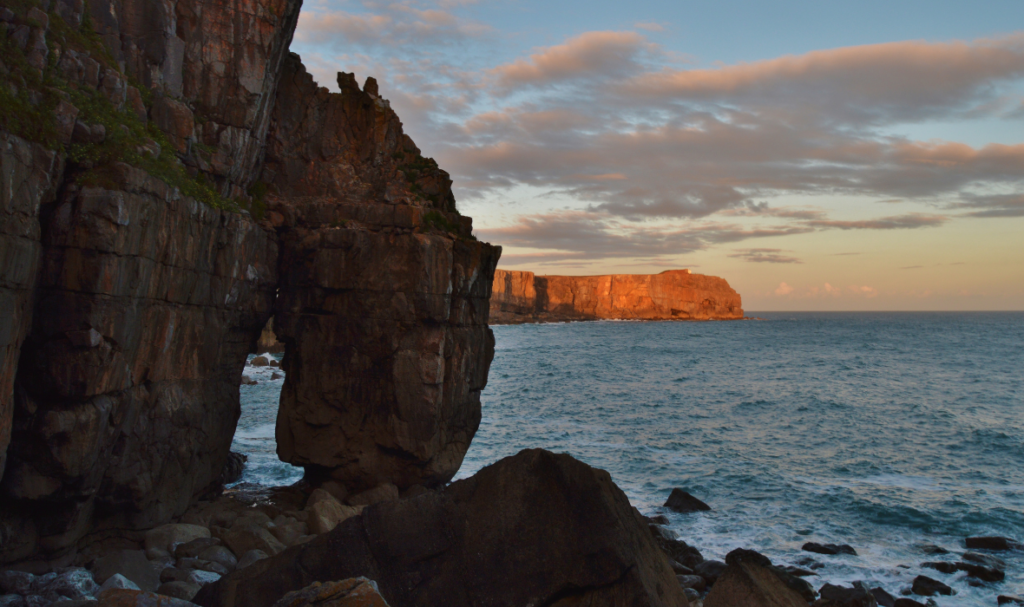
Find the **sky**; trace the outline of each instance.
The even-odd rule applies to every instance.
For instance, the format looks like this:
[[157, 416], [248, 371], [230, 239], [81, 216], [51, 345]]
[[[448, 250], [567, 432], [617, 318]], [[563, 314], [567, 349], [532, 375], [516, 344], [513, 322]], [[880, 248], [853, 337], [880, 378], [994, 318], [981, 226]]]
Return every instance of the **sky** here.
[[645, 274], [678, 267], [725, 278], [742, 295], [745, 310], [1024, 310], [1024, 1], [961, 2], [902, 0], [844, 2], [764, 1], [400, 0], [306, 0], [292, 47], [321, 85], [337, 91], [336, 72], [354, 72], [360, 82], [372, 75], [420, 149], [452, 175], [459, 211], [474, 218], [475, 235], [505, 249], [498, 267], [550, 275]]

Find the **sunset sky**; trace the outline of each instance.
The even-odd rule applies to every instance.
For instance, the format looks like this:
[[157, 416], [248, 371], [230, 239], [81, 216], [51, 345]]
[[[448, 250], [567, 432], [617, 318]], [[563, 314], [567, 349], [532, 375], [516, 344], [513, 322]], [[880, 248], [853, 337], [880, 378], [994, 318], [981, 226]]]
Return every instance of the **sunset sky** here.
[[397, 2], [306, 0], [293, 48], [322, 85], [336, 90], [336, 71], [354, 72], [360, 82], [372, 74], [420, 148], [453, 176], [460, 211], [473, 217], [477, 237], [505, 247], [499, 267], [548, 274], [654, 273], [676, 267], [724, 277], [742, 295], [746, 310], [1024, 310], [1024, 1], [756, 2], [454, 0]]

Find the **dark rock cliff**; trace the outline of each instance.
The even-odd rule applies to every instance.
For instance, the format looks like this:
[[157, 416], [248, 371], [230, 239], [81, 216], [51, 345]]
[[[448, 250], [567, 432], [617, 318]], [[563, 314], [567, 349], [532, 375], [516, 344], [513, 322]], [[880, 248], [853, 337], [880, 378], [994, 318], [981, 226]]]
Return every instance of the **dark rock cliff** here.
[[0, 562], [70, 553], [91, 537], [151, 527], [179, 516], [198, 497], [216, 488], [238, 419], [241, 370], [272, 313], [286, 349], [287, 386], [279, 427], [284, 458], [359, 488], [389, 481], [403, 486], [438, 483], [454, 475], [479, 421], [479, 398], [493, 351], [486, 306], [500, 249], [474, 241], [469, 220], [456, 214], [447, 174], [422, 157], [370, 80], [364, 92], [346, 75], [340, 96], [315, 86], [296, 56], [287, 55], [301, 0], [237, 0], [230, 2], [110, 0], [69, 0], [2, 0], [0, 20], [0, 364]]

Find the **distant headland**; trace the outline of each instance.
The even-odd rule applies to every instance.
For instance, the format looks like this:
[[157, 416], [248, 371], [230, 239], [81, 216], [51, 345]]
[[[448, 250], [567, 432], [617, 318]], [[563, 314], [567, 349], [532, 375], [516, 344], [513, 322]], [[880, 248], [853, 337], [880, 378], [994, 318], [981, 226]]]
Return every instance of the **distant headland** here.
[[669, 270], [656, 275], [538, 276], [531, 272], [496, 269], [490, 304], [490, 324], [507, 324], [607, 319], [661, 320], [734, 320], [743, 318], [741, 296], [722, 278], [691, 273], [688, 269]]

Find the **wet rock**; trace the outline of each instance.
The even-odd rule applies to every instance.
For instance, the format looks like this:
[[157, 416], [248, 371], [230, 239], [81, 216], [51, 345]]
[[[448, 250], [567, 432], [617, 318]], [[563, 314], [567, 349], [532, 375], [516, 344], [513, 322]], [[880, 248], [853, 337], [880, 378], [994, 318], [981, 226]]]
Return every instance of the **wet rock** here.
[[912, 587], [912, 592], [917, 595], [926, 596], [944, 595], [949, 596], [955, 592], [947, 585], [937, 580], [919, 574], [914, 580]]
[[949, 550], [934, 544], [924, 544], [920, 546], [921, 550], [924, 554], [933, 555], [938, 555], [949, 554]]
[[274, 372], [273, 374], [272, 372], [271, 380], [275, 380], [282, 379], [283, 377], [284, 376], [279, 373]]
[[250, 363], [251, 366], [256, 367], [264, 367], [270, 364], [268, 357], [260, 355], [262, 356], [256, 356]]
[[316, 582], [300, 590], [290, 592], [274, 603], [274, 607], [387, 607], [389, 606], [379, 592], [376, 583], [364, 577], [360, 577], [334, 582]]
[[343, 505], [332, 495], [322, 489], [317, 489], [311, 494], [305, 510], [309, 515], [308, 520], [308, 530], [315, 535], [329, 532], [342, 522], [361, 513], [361, 508]]
[[962, 561], [955, 564], [956, 569], [962, 571], [966, 572], [969, 577], [988, 582], [998, 582], [1004, 580], [1005, 574], [1003, 570], [988, 566], [975, 562], [966, 562]]
[[201, 586], [213, 583], [221, 579], [222, 575], [218, 573], [198, 569], [190, 572], [186, 580], [185, 581]]
[[977, 552], [969, 551], [962, 555], [962, 560], [973, 562], [989, 567], [1002, 570], [1006, 570], [1006, 562], [999, 558], [991, 555], [982, 554]]
[[836, 555], [843, 554], [856, 556], [857, 554], [854, 548], [848, 545], [824, 544], [809, 542], [802, 545], [802, 550], [819, 554], [828, 555]]
[[108, 553], [98, 559], [93, 566], [93, 574], [97, 582], [102, 584], [116, 574], [120, 574], [136, 585], [142, 590], [151, 591], [155, 590], [159, 584], [159, 569], [147, 557], [146, 553], [141, 550], [120, 550]]
[[204, 606], [242, 605], [259, 607], [313, 579], [345, 579], [371, 569], [384, 597], [398, 605], [445, 605], [455, 607], [483, 604], [499, 606], [542, 605], [561, 600], [596, 606], [627, 605], [684, 605], [685, 596], [642, 519], [606, 472], [596, 470], [567, 456], [529, 449], [487, 467], [474, 476], [413, 499], [380, 503], [310, 542], [236, 572], [200, 592], [195, 601]]
[[686, 513], [711, 510], [710, 506], [687, 492], [679, 488], [674, 488], [671, 493], [664, 506], [676, 512], [682, 513]]
[[829, 584], [825, 584], [820, 590], [820, 599], [814, 602], [814, 607], [877, 607], [877, 602], [873, 594], [863, 587], [856, 587], [850, 588]]
[[399, 491], [397, 487], [390, 483], [384, 483], [374, 488], [349, 497], [346, 501], [350, 506], [368, 506], [387, 501], [394, 501], [399, 499]]
[[933, 569], [946, 574], [950, 574], [955, 573], [958, 569], [956, 563], [944, 562], [925, 562], [920, 564], [921, 566], [927, 568]]
[[696, 575], [677, 575], [676, 578], [682, 588], [692, 588], [701, 593], [706, 588], [706, 582], [703, 577]]
[[805, 567], [812, 570], [817, 570], [823, 568], [824, 564], [809, 556], [806, 556], [795, 559], [795, 563], [801, 567]]
[[224, 485], [236, 482], [242, 477], [248, 456], [240, 453], [229, 452], [223, 471], [219, 480], [219, 484]]
[[256, 523], [243, 521], [235, 524], [220, 537], [234, 554], [244, 554], [251, 550], [259, 550], [271, 555], [275, 555], [287, 548], [265, 528]]
[[800, 577], [814, 576], [818, 575], [814, 571], [800, 567], [794, 566], [782, 566], [779, 568], [792, 575]]
[[1024, 605], [1024, 597], [1017, 596], [1013, 595], [999, 595], [997, 598], [997, 605]]
[[966, 547], [969, 549], [981, 549], [997, 551], [1022, 550], [1024, 547], [1018, 542], [1009, 538], [997, 536], [978, 536], [966, 538]]
[[193, 603], [176, 598], [144, 591], [116, 589], [108, 589], [97, 596], [99, 603], [98, 607], [194, 607]]
[[247, 375], [243, 375], [241, 379], [241, 385], [257, 385], [258, 381], [254, 379]]
[[270, 358], [269, 361], [269, 366], [272, 367], [279, 368], [280, 366], [280, 362], [274, 358]]
[[875, 587], [870, 590], [871, 593], [880, 607], [895, 607], [896, 598], [881, 587]]
[[193, 558], [197, 557], [204, 551], [211, 547], [220, 546], [222, 543], [220, 539], [213, 537], [200, 537], [185, 543], [179, 544], [174, 551], [174, 556], [179, 559], [186, 558]]
[[148, 531], [145, 536], [145, 546], [147, 550], [151, 548], [158, 548], [166, 551], [170, 554], [174, 553], [179, 545], [188, 543], [201, 538], [211, 538], [210, 530], [203, 526], [188, 524], [165, 524]]
[[735, 607], [741, 605], [745, 607], [807, 607], [809, 601], [798, 592], [786, 584], [772, 567], [770, 560], [756, 552], [745, 550], [737, 550], [726, 556], [727, 567], [715, 583], [704, 601], [704, 607]]
[[709, 586], [714, 584], [727, 567], [726, 563], [716, 560], [709, 560], [697, 564], [693, 569], [694, 573], [704, 578]]
[[670, 524], [670, 520], [664, 514], [661, 514], [650, 517], [647, 517], [648, 522], [651, 524], [666, 526]]
[[116, 573], [111, 576], [100, 586], [99, 591], [100, 592], [110, 589], [142, 590], [136, 584], [121, 574], [120, 573]]
[[223, 546], [218, 545], [216, 546], [210, 546], [198, 555], [198, 558], [209, 562], [218, 563], [223, 566], [229, 571], [233, 571], [238, 565], [238, 560], [234, 554], [227, 548]]
[[897, 598], [894, 603], [894, 607], [929, 607], [925, 604], [909, 598]]
[[162, 584], [157, 591], [159, 594], [187, 601], [191, 601], [203, 586], [187, 581], [173, 581]]
[[265, 552], [261, 550], [250, 550], [242, 555], [239, 559], [236, 569], [244, 569], [261, 560], [269, 558], [269, 555]]
[[0, 571], [0, 591], [4, 594], [13, 594], [24, 595], [28, 594], [32, 586], [36, 576], [30, 573], [15, 570]]

